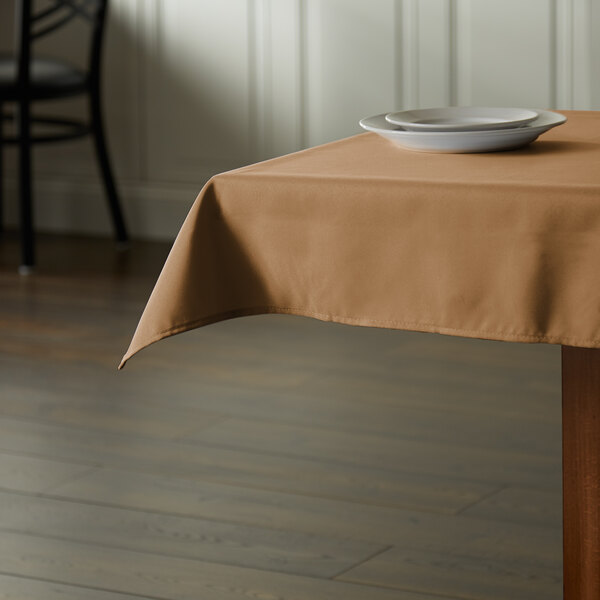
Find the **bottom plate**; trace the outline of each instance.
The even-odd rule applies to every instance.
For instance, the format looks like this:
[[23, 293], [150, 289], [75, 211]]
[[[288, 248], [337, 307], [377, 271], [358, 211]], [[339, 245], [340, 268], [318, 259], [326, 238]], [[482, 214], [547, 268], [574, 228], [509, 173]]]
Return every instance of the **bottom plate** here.
[[359, 122], [363, 129], [376, 133], [388, 139], [398, 146], [412, 150], [427, 152], [466, 153], [491, 152], [518, 148], [526, 145], [536, 140], [539, 135], [552, 128], [565, 122], [566, 117], [558, 113], [538, 109], [539, 117], [533, 121], [523, 126], [511, 129], [476, 131], [459, 131], [437, 132], [408, 131], [390, 123], [386, 119], [386, 114], [381, 114], [363, 119]]

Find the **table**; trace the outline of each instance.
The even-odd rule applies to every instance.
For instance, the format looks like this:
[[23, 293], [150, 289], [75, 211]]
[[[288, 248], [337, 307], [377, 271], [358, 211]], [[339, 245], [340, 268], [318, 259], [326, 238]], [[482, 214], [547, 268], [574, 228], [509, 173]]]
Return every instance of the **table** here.
[[228, 318], [264, 313], [294, 314], [350, 324], [430, 332], [508, 341], [562, 344], [563, 385], [564, 596], [566, 600], [597, 600], [600, 596], [600, 172], [600, 112], [565, 111], [569, 121], [526, 148], [508, 152], [464, 155], [425, 154], [401, 150], [374, 134], [363, 134], [218, 175], [206, 184], [190, 212], [168, 258], [121, 365], [142, 348], [165, 337]]

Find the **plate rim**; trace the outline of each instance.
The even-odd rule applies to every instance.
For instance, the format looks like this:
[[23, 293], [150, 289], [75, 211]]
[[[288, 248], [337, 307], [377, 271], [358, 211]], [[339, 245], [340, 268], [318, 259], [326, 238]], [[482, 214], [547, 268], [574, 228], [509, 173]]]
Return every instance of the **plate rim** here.
[[[539, 118], [539, 109], [534, 109], [523, 107], [501, 107], [479, 106], [450, 106], [446, 107], [436, 107], [389, 112], [385, 116], [386, 120], [392, 124], [412, 130], [435, 131], [456, 131], [495, 130], [519, 127], [531, 122]], [[491, 123], [453, 124], [417, 123], [394, 117], [397, 115], [401, 115], [409, 113], [418, 113], [438, 111], [464, 111], [474, 110], [481, 111], [522, 111], [528, 113], [528, 116], [517, 119], [504, 119]]]

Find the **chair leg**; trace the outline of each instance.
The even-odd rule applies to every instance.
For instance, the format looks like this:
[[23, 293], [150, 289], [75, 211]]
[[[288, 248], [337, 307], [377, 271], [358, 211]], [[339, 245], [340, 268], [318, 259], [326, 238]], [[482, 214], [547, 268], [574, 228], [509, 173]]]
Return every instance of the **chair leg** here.
[[4, 121], [3, 104], [4, 103], [0, 102], [0, 234], [4, 232], [4, 175], [3, 154], [4, 132]]
[[30, 128], [30, 104], [26, 101], [21, 101], [18, 107], [19, 143], [19, 164], [20, 226], [22, 259], [20, 272], [25, 274], [31, 271], [35, 261], [33, 222], [33, 208], [31, 178], [32, 170]]
[[111, 215], [117, 241], [125, 243], [129, 240], [128, 235], [118, 196], [106, 146], [100, 100], [100, 94], [98, 90], [92, 90], [90, 94], [91, 129], [94, 140], [96, 153], [100, 168]]

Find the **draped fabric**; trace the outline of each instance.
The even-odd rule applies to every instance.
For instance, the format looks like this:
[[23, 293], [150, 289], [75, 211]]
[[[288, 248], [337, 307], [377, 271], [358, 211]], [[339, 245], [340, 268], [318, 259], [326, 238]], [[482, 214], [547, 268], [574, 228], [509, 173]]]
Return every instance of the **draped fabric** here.
[[566, 111], [567, 123], [548, 132], [528, 147], [513, 151], [482, 154], [431, 154], [402, 150], [375, 134], [366, 133], [218, 175], [206, 184], [187, 217], [150, 298], [122, 364], [142, 348], [165, 337], [228, 318], [265, 313], [286, 313], [356, 325], [421, 331], [516, 342], [538, 342], [600, 348], [600, 112]]

